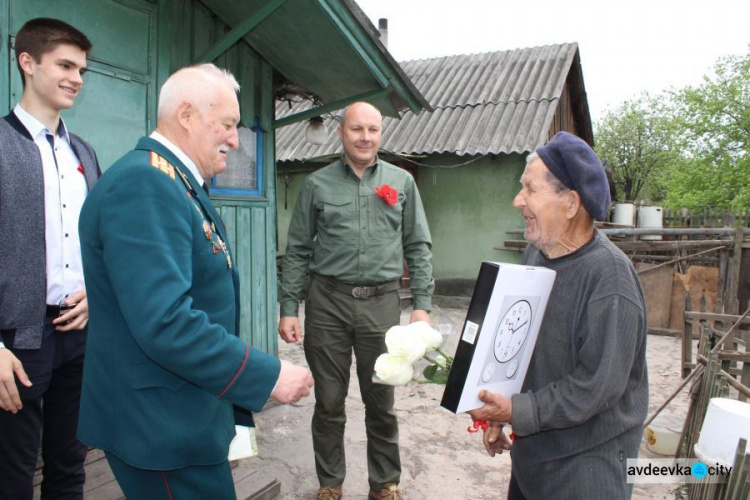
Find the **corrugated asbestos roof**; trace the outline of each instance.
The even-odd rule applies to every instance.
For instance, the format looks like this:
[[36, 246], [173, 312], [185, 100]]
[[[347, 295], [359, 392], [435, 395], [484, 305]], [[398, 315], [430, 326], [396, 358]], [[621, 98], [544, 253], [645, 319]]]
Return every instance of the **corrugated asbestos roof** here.
[[[407, 111], [401, 119], [384, 118], [381, 149], [407, 155], [414, 154], [452, 153], [459, 155], [472, 155], [527, 152], [544, 143], [578, 47], [576, 43], [564, 44], [469, 55], [461, 55], [403, 62], [401, 67], [435, 110], [417, 115]], [[329, 132], [329, 141], [321, 146], [312, 145], [305, 138], [306, 121], [277, 129], [277, 161], [300, 161], [341, 152], [333, 120], [327, 117], [325, 122]], [[294, 103], [291, 109], [283, 102], [277, 104], [277, 119], [309, 108], [309, 102]]]

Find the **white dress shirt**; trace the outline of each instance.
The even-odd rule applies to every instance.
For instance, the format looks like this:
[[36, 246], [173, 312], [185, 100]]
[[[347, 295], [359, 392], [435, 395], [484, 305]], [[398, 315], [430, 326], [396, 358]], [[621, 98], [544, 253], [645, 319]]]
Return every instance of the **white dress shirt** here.
[[[14, 113], [29, 132], [40, 152], [43, 167], [46, 250], [46, 274], [47, 280], [46, 303], [52, 305], [60, 305], [66, 297], [85, 288], [82, 267], [78, 228], [79, 214], [88, 192], [86, 181], [81, 163], [72, 148], [65, 124], [62, 119], [55, 134], [27, 112], [19, 104], [14, 107]], [[54, 147], [49, 143], [48, 135], [53, 138]]]

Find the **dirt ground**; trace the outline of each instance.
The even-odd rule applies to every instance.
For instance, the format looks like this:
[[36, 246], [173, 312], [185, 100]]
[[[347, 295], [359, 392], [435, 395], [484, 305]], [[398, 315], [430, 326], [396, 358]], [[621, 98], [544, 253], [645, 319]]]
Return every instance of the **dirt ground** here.
[[[406, 498], [410, 500], [431, 499], [497, 499], [506, 497], [510, 470], [510, 457], [507, 453], [493, 458], [487, 455], [482, 445], [481, 434], [468, 434], [467, 429], [471, 422], [467, 415], [455, 415], [439, 406], [444, 386], [412, 382], [408, 386], [396, 388], [396, 408], [399, 420], [402, 469], [401, 487]], [[255, 471], [253, 476], [258, 488], [276, 479], [281, 483], [281, 500], [313, 498], [318, 486], [314, 465], [310, 426], [315, 397], [310, 396], [297, 404], [270, 408], [257, 415], [259, 456], [249, 458]], [[353, 363], [350, 389], [346, 403], [347, 407], [346, 449], [347, 475], [344, 485], [344, 499], [367, 499], [366, 439], [364, 425], [364, 410]], [[680, 345], [678, 340], [670, 337], [648, 336], [648, 355], [650, 390], [650, 413], [659, 407], [681, 382], [679, 371]], [[635, 484], [634, 499], [674, 499], [683, 497], [676, 484]], [[302, 345], [279, 342], [279, 357], [306, 366]], [[684, 420], [688, 403], [685, 389], [664, 411]], [[459, 331], [463, 325], [466, 310], [441, 308], [442, 312]], [[641, 458], [665, 458], [648, 450], [644, 441], [641, 448]], [[402, 324], [406, 324], [411, 311], [407, 309], [402, 313]]]

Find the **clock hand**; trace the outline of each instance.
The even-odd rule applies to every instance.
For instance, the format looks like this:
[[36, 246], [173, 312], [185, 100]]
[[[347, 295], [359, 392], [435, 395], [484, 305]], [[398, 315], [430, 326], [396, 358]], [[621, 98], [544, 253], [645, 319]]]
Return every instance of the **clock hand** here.
[[528, 323], [528, 320], [527, 320], [516, 328], [517, 329], [512, 329], [513, 334], [514, 333], [519, 329], [523, 327], [524, 325]]

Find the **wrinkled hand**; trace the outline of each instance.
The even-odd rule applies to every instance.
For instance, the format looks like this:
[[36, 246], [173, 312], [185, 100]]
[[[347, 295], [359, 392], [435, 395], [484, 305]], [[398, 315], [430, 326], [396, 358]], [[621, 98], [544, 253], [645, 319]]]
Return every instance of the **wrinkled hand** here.
[[486, 404], [478, 409], [468, 412], [469, 415], [476, 420], [485, 420], [491, 423], [493, 422], [505, 424], [506, 423], [511, 423], [512, 415], [512, 405], [511, 400], [499, 395], [486, 390], [481, 390], [479, 394], [479, 399]]
[[273, 399], [283, 404], [293, 403], [310, 394], [310, 389], [314, 383], [311, 373], [306, 369], [291, 363], [285, 360], [281, 360], [281, 368], [276, 386], [270, 396]]
[[65, 301], [65, 305], [75, 304], [77, 303], [76, 307], [68, 311], [64, 314], [52, 321], [56, 326], [56, 331], [64, 331], [81, 330], [87, 325], [89, 317], [87, 295], [85, 290], [81, 290], [68, 297]]
[[425, 310], [414, 310], [410, 317], [410, 324], [419, 321], [424, 321], [431, 325], [429, 313]]
[[278, 330], [280, 336], [288, 343], [296, 343], [302, 341], [302, 333], [299, 318], [290, 316], [286, 317], [281, 317], [280, 320]]
[[503, 424], [496, 422], [489, 422], [489, 426], [488, 429], [484, 430], [483, 439], [483, 443], [489, 455], [493, 457], [497, 454], [501, 454], [505, 451], [510, 450], [512, 443], [508, 435], [503, 432]]
[[30, 387], [32, 384], [24, 370], [22, 364], [10, 350], [3, 347], [0, 351], [0, 409], [16, 414], [23, 406], [19, 395], [14, 375], [15, 374], [24, 386]]

